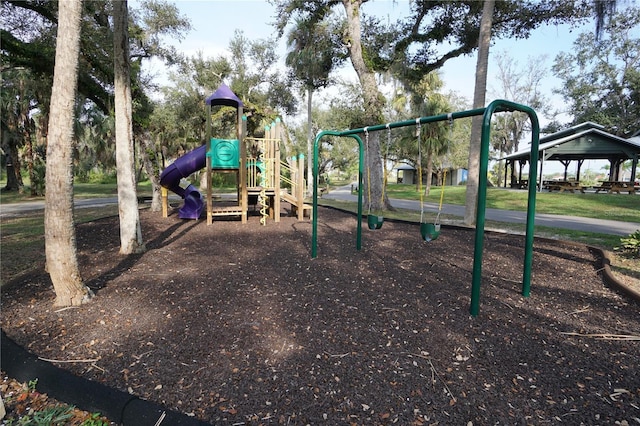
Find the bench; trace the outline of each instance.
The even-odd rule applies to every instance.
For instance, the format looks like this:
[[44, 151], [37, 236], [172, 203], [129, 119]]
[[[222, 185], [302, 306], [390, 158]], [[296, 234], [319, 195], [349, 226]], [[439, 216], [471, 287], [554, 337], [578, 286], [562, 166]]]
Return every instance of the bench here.
[[546, 181], [543, 183], [545, 190], [546, 188], [549, 192], [556, 191], [561, 193], [565, 191], [569, 192], [574, 193], [575, 190], [579, 190], [581, 193], [585, 193], [585, 190], [589, 188], [588, 186], [584, 186], [580, 185], [578, 181]]
[[596, 193], [603, 191], [610, 194], [615, 193], [627, 192], [630, 194], [635, 194], [636, 190], [635, 185], [631, 182], [623, 182], [603, 181], [599, 187], [596, 187]]

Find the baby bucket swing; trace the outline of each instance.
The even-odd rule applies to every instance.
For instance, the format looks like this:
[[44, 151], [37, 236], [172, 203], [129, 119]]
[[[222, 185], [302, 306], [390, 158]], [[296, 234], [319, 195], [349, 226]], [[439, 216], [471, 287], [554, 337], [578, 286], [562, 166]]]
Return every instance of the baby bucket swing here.
[[[368, 128], [366, 127], [364, 128], [365, 140], [365, 147], [367, 154], [367, 193], [368, 205], [367, 222], [369, 230], [377, 230], [381, 228], [383, 224], [384, 219], [381, 208], [372, 214], [371, 182], [371, 177], [369, 161], [369, 137]], [[381, 198], [381, 207], [384, 203], [384, 182], [383, 187]]]
[[424, 221], [424, 193], [422, 175], [421, 129], [421, 125], [419, 119], [416, 119], [416, 130], [418, 142], [418, 177], [419, 181], [420, 203], [421, 212], [420, 217], [420, 231], [422, 238], [425, 242], [429, 242], [438, 238], [441, 230], [440, 217], [442, 209], [444, 193], [444, 183], [446, 176], [446, 170], [444, 171], [443, 180], [441, 184], [441, 190], [438, 211], [434, 223], [428, 223]]

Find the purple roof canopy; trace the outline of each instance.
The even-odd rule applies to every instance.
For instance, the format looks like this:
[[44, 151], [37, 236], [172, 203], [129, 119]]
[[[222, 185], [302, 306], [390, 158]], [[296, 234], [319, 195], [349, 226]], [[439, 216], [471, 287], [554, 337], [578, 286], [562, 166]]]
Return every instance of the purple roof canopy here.
[[205, 101], [207, 105], [217, 105], [228, 106], [237, 108], [243, 106], [242, 102], [233, 92], [228, 86], [223, 83], [221, 83], [217, 90], [211, 95]]

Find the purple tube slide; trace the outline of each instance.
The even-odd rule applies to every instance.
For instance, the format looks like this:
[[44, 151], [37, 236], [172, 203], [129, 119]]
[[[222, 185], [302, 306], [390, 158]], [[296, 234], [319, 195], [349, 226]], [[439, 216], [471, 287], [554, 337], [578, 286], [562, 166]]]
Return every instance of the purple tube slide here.
[[200, 192], [191, 184], [186, 188], [180, 187], [180, 180], [205, 167], [206, 163], [206, 144], [178, 158], [161, 173], [160, 180], [160, 184], [183, 198], [184, 202], [183, 206], [179, 209], [179, 217], [182, 219], [198, 219], [203, 211], [204, 203]]

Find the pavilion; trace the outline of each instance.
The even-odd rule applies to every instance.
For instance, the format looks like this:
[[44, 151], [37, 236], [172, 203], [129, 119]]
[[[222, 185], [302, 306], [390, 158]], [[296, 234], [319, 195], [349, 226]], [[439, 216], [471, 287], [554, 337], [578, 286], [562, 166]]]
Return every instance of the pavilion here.
[[[586, 122], [544, 137], [540, 138], [539, 151], [538, 186], [542, 190], [544, 165], [549, 161], [557, 161], [564, 165], [564, 181], [568, 180], [568, 167], [572, 161], [577, 161], [577, 170], [575, 180], [580, 181], [580, 168], [585, 160], [608, 160], [610, 166], [608, 180], [613, 182], [621, 180], [622, 165], [625, 161], [632, 160], [630, 183], [636, 181], [636, 170], [640, 156], [640, 136], [636, 136], [626, 139], [616, 136], [605, 131], [604, 126], [591, 122]], [[530, 161], [531, 147], [528, 148], [509, 155], [502, 159], [506, 160], [505, 175], [505, 187], [509, 181], [512, 188], [527, 188], [528, 180], [522, 178], [523, 167]], [[511, 179], [507, 180], [509, 171], [511, 172]]]

